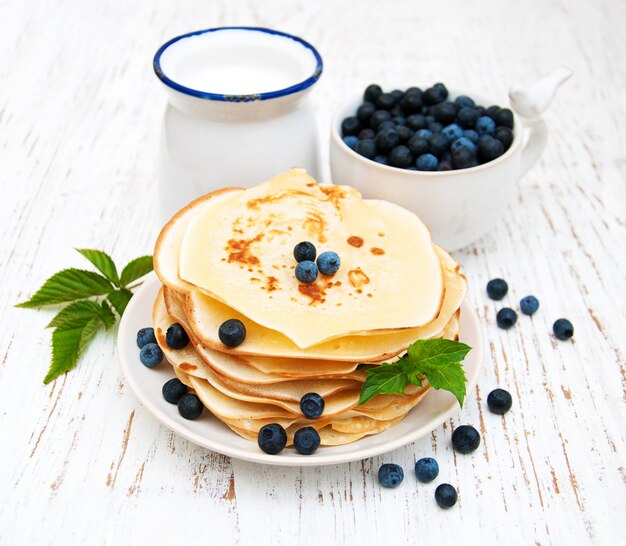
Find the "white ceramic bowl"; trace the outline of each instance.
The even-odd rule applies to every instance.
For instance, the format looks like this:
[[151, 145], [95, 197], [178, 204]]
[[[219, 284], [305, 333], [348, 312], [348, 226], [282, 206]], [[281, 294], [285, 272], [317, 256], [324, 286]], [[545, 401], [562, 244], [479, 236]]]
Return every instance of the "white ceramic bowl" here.
[[[488, 163], [467, 169], [439, 172], [415, 171], [386, 166], [364, 158], [348, 147], [341, 138], [341, 122], [345, 117], [354, 115], [362, 99], [359, 95], [337, 110], [332, 122], [330, 153], [331, 174], [334, 183], [354, 186], [367, 198], [387, 200], [398, 204], [416, 213], [432, 232], [434, 242], [451, 251], [465, 246], [476, 240], [494, 225], [513, 196], [516, 182], [533, 164], [541, 155], [547, 140], [547, 128], [541, 119], [525, 120], [514, 114], [514, 140], [510, 148], [500, 157]], [[451, 100], [461, 94], [470, 96], [479, 104], [486, 106], [504, 103], [469, 92], [462, 92], [450, 90]]]

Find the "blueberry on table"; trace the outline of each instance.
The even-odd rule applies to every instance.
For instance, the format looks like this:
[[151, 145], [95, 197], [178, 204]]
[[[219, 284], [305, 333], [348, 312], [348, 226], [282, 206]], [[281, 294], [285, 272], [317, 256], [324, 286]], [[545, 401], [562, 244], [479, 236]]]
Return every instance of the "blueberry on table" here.
[[375, 102], [378, 97], [382, 94], [382, 89], [379, 85], [375, 84], [371, 84], [365, 89], [364, 96], [364, 100], [370, 102]]
[[409, 148], [403, 145], [399, 145], [392, 149], [389, 155], [389, 165], [399, 168], [405, 168], [411, 165], [413, 161], [413, 156]]
[[493, 135], [493, 136], [503, 144], [505, 151], [509, 149], [513, 141], [514, 137], [513, 131], [507, 127], [497, 127]]
[[453, 151], [451, 161], [455, 169], [464, 169], [473, 167], [477, 165], [478, 163], [476, 159], [475, 153], [470, 150], [471, 149], [465, 147], [461, 147]]
[[147, 367], [152, 368], [158, 365], [162, 362], [164, 356], [162, 351], [158, 344], [154, 343], [147, 343], [141, 348], [140, 353], [140, 361]]
[[505, 280], [500, 278], [496, 278], [491, 280], [487, 283], [486, 290], [489, 297], [490, 298], [497, 301], [502, 300], [508, 292], [508, 285]]
[[384, 110], [376, 110], [372, 115], [369, 122], [372, 129], [377, 130], [378, 126], [385, 121], [389, 121], [392, 119], [392, 115], [388, 111]]
[[527, 315], [532, 315], [538, 310], [539, 306], [539, 300], [534, 296], [530, 295], [525, 297], [520, 300], [520, 306], [521, 312]]
[[379, 131], [375, 138], [375, 142], [377, 150], [384, 153], [388, 152], [400, 143], [400, 136], [394, 128], [386, 128]]
[[464, 108], [464, 107], [473, 109], [475, 108], [475, 104], [474, 100], [469, 97], [464, 95], [460, 95], [454, 100], [454, 104], [459, 108]]
[[138, 347], [141, 348], [145, 345], [149, 343], [156, 343], [157, 341], [154, 332], [154, 328], [150, 327], [140, 329], [137, 333], [136, 342]]
[[378, 108], [384, 110], [389, 110], [393, 108], [397, 101], [395, 97], [390, 93], [383, 93], [376, 99], [375, 103]]
[[317, 450], [320, 444], [320, 437], [315, 427], [304, 427], [297, 430], [294, 435], [294, 446], [297, 452], [303, 455], [311, 455]]
[[565, 318], [561, 318], [554, 322], [553, 327], [553, 332], [556, 338], [563, 341], [569, 340], [573, 336], [574, 332], [574, 328], [571, 322]]
[[318, 268], [315, 262], [309, 260], [305, 260], [298, 263], [295, 269], [295, 275], [296, 279], [302, 283], [310, 283], [314, 282], [317, 278], [318, 274]]
[[414, 131], [407, 126], [403, 125], [401, 125], [396, 128], [396, 130], [400, 138], [401, 143], [402, 142], [407, 142], [414, 135]]
[[357, 135], [363, 127], [361, 123], [357, 117], [353, 116], [350, 116], [345, 118], [342, 122], [341, 126], [342, 136]]
[[324, 275], [334, 275], [338, 271], [340, 267], [341, 261], [337, 253], [330, 251], [326, 251], [321, 253], [317, 259], [317, 267], [320, 273]]
[[463, 136], [453, 141], [450, 147], [451, 151], [453, 152], [459, 149], [463, 148], [468, 150], [472, 154], [476, 154], [476, 145], [468, 138]]
[[218, 337], [223, 344], [229, 347], [237, 347], [245, 340], [246, 334], [246, 329], [244, 324], [238, 319], [228, 319], [221, 324], [218, 331]]
[[270, 455], [275, 455], [281, 452], [285, 448], [287, 441], [287, 435], [285, 429], [279, 424], [273, 423], [265, 425], [259, 430], [258, 437], [258, 444], [261, 450]]
[[383, 487], [390, 488], [394, 488], [400, 485], [404, 478], [404, 472], [401, 466], [393, 463], [386, 463], [381, 466], [378, 473], [379, 482]]
[[313, 419], [319, 418], [322, 415], [325, 405], [324, 399], [317, 393], [308, 393], [303, 395], [300, 401], [300, 408], [303, 414], [306, 418]]
[[482, 161], [486, 162], [491, 161], [502, 155], [504, 152], [504, 146], [501, 141], [488, 135], [484, 135], [479, 138], [478, 147], [478, 155]]
[[453, 486], [447, 483], [445, 483], [438, 486], [435, 491], [435, 499], [439, 507], [445, 509], [450, 508], [456, 504], [458, 497], [456, 490]]
[[376, 155], [373, 159], [374, 162], [384, 165], [388, 166], [389, 165], [389, 161], [387, 156], [382, 154], [378, 154], [380, 155]]
[[442, 134], [448, 138], [449, 142], [453, 142], [463, 137], [463, 130], [457, 123], [453, 123], [446, 126], [442, 129]]
[[505, 329], [509, 329], [514, 326], [517, 320], [517, 313], [512, 309], [506, 307], [499, 310], [496, 316], [496, 321], [499, 328]]
[[428, 153], [429, 149], [428, 143], [427, 139], [424, 138], [416, 134], [417, 135], [412, 136], [407, 143], [407, 146], [411, 152], [415, 157]]
[[442, 102], [434, 107], [433, 114], [437, 121], [445, 125], [453, 123], [457, 115], [456, 108], [453, 103], [449, 102]]
[[373, 102], [366, 101], [358, 107], [356, 112], [356, 116], [363, 125], [369, 125], [369, 121], [371, 117], [377, 109]]
[[480, 436], [477, 430], [472, 425], [461, 425], [455, 429], [452, 435], [452, 444], [455, 451], [464, 454], [472, 452], [478, 448], [480, 444]]
[[350, 135], [352, 136], [347, 136], [343, 137], [343, 141], [347, 146], [353, 150], [355, 149], [358, 142], [359, 142], [359, 138], [356, 136]]
[[493, 116], [494, 120], [497, 126], [503, 126], [512, 129], [514, 125], [514, 121], [513, 114], [511, 110], [506, 108], [498, 109]]
[[416, 131], [427, 128], [428, 122], [425, 115], [420, 114], [414, 114], [406, 117], [406, 123], [409, 128]]
[[369, 128], [366, 128], [359, 132], [358, 137], [360, 140], [369, 139], [374, 139], [376, 135], [376, 133], [373, 129]]
[[456, 122], [462, 127], [468, 129], [474, 127], [480, 116], [478, 111], [474, 108], [462, 107], [456, 115]]
[[475, 144], [477, 143], [479, 139], [479, 135], [478, 134], [475, 130], [471, 129], [465, 129], [463, 135]]
[[190, 420], [195, 420], [202, 414], [204, 407], [197, 395], [189, 393], [187, 393], [180, 398], [177, 405], [180, 415], [184, 418]]
[[434, 133], [428, 140], [429, 148], [432, 154], [440, 158], [449, 148], [449, 139], [442, 133]]
[[190, 340], [188, 335], [181, 325], [178, 323], [174, 323], [167, 329], [166, 334], [166, 345], [172, 349], [178, 350], [186, 347]]
[[187, 387], [177, 378], [173, 378], [168, 381], [164, 384], [162, 388], [162, 392], [164, 399], [168, 402], [172, 404], [178, 404], [183, 395], [187, 394]]
[[416, 162], [416, 166], [419, 171], [435, 171], [438, 166], [438, 161], [436, 157], [429, 153], [421, 155], [417, 158]]
[[490, 411], [497, 414], [502, 415], [508, 412], [512, 406], [512, 398], [509, 392], [503, 389], [498, 388], [490, 392], [487, 398], [487, 404]]
[[491, 117], [486, 116], [482, 116], [478, 118], [475, 126], [475, 130], [481, 135], [486, 134], [490, 134], [495, 131], [496, 125], [494, 121]]
[[434, 458], [426, 457], [418, 460], [415, 464], [415, 471], [417, 478], [420, 482], [427, 483], [431, 482], [438, 476], [439, 472], [439, 467], [437, 462]]
[[415, 93], [407, 92], [404, 96], [399, 103], [401, 110], [407, 115], [420, 113], [423, 104], [422, 99], [421, 93]]
[[301, 262], [305, 260], [314, 261], [316, 257], [316, 248], [314, 244], [308, 241], [303, 241], [295, 245], [293, 252], [294, 257], [297, 262]]
[[377, 153], [375, 141], [371, 139], [365, 139], [359, 141], [355, 147], [355, 151], [360, 155], [368, 159], [373, 159]]

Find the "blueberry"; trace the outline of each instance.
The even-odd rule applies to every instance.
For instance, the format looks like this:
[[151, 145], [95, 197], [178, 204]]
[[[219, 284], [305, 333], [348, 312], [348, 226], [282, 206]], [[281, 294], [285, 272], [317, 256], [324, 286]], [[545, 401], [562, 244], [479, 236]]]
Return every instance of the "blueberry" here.
[[451, 160], [444, 160], [442, 159], [439, 163], [438, 168], [437, 166], [437, 171], [449, 171], [454, 169]]
[[370, 102], [375, 102], [378, 97], [382, 94], [382, 90], [380, 86], [376, 84], [371, 84], [365, 89], [364, 96], [364, 100]]
[[162, 392], [164, 399], [168, 402], [172, 404], [178, 404], [179, 400], [187, 393], [187, 387], [177, 378], [173, 378], [168, 381], [164, 384], [162, 388]]
[[376, 110], [376, 107], [373, 102], [366, 101], [361, 104], [357, 109], [356, 116], [363, 125], [369, 125], [369, 120]]
[[467, 129], [465, 130], [464, 131], [464, 136], [476, 144], [478, 142], [479, 136], [478, 134], [475, 130], [471, 129]]
[[486, 134], [490, 134], [494, 132], [496, 127], [495, 122], [490, 117], [486, 116], [482, 116], [478, 118], [475, 126], [475, 130], [480, 134], [478, 135]]
[[408, 127], [406, 126], [399, 126], [395, 129], [400, 137], [400, 141], [402, 142], [406, 142], [414, 135], [414, 131]]
[[480, 106], [476, 106], [476, 110], [478, 111], [480, 117], [481, 116], [486, 115], [486, 108], [482, 106], [478, 105]]
[[339, 256], [335, 252], [331, 251], [328, 251], [321, 253], [317, 259], [317, 267], [320, 273], [324, 275], [334, 275], [339, 269], [341, 262]]
[[406, 120], [407, 126], [411, 129], [415, 131], [422, 129], [426, 129], [428, 125], [428, 121], [427, 121], [425, 116], [421, 114], [414, 114], [407, 117]]
[[320, 437], [316, 429], [310, 426], [298, 429], [295, 433], [294, 438], [294, 446], [297, 452], [303, 455], [311, 455], [317, 450], [320, 444]]
[[438, 476], [439, 472], [439, 467], [437, 461], [430, 457], [419, 459], [415, 464], [415, 471], [417, 478], [420, 482], [427, 483], [431, 482]]
[[412, 164], [413, 160], [412, 154], [409, 148], [403, 145], [399, 145], [392, 149], [389, 155], [389, 165], [399, 168], [405, 168]]
[[521, 312], [527, 315], [532, 315], [538, 310], [539, 306], [539, 300], [534, 296], [530, 295], [525, 297], [520, 300], [520, 306]]
[[466, 128], [473, 128], [479, 118], [479, 114], [477, 110], [472, 108], [464, 107], [459, 110], [456, 116], [456, 121], [461, 127]]
[[395, 97], [390, 93], [383, 93], [376, 99], [375, 103], [378, 108], [384, 110], [389, 110], [394, 107], [397, 101]]
[[431, 115], [426, 115], [426, 117], [425, 118], [428, 124], [435, 122], [436, 122], [436, 120], [435, 116]]
[[443, 129], [443, 124], [440, 123], [436, 121], [432, 122], [429, 122], [427, 128], [433, 133], [441, 133]]
[[287, 441], [287, 435], [285, 429], [279, 424], [273, 423], [265, 425], [259, 430], [258, 437], [258, 444], [261, 450], [270, 455], [275, 455], [281, 452], [285, 448]]
[[556, 338], [560, 340], [565, 341], [569, 339], [573, 336], [574, 332], [574, 328], [570, 321], [564, 318], [561, 318], [554, 322], [553, 327], [553, 332]]
[[488, 116], [493, 119], [498, 111], [500, 110], [500, 107], [496, 105], [492, 105], [485, 110], [485, 115]]
[[404, 96], [400, 101], [399, 104], [403, 112], [407, 115], [420, 113], [423, 104], [422, 99], [421, 93], [414, 93], [407, 92]]
[[497, 301], [502, 300], [508, 292], [508, 285], [505, 280], [500, 278], [496, 278], [491, 280], [487, 283], [486, 290], [489, 297], [490, 298]]
[[306, 418], [313, 419], [319, 418], [323, 413], [325, 405], [324, 399], [318, 393], [308, 393], [303, 395], [300, 401], [300, 408], [303, 414]]
[[411, 87], [410, 87], [406, 90], [405, 94], [415, 93], [417, 94], [421, 97], [423, 93], [423, 92], [419, 87], [413, 86]]
[[503, 389], [498, 388], [490, 392], [487, 398], [487, 404], [490, 411], [497, 414], [502, 415], [508, 412], [512, 406], [512, 398], [509, 392]]
[[137, 333], [136, 342], [138, 347], [141, 348], [145, 345], [149, 343], [156, 343], [157, 341], [154, 332], [154, 328], [150, 327], [140, 329]]
[[403, 113], [398, 103], [394, 107], [389, 110], [389, 113], [393, 116], [391, 117], [401, 116], [404, 114]]
[[473, 167], [478, 164], [475, 155], [472, 151], [464, 147], [462, 147], [452, 152], [452, 164], [455, 169], [464, 169]]
[[401, 466], [393, 463], [386, 463], [381, 466], [378, 473], [378, 478], [381, 485], [387, 488], [394, 488], [400, 485], [404, 478], [404, 472]]
[[481, 160], [485, 162], [491, 161], [502, 155], [504, 152], [504, 145], [498, 139], [485, 135], [484, 135], [479, 138], [478, 147], [478, 155]]
[[496, 321], [498, 326], [503, 329], [508, 329], [515, 325], [517, 318], [517, 313], [513, 309], [505, 307], [499, 310], [496, 316]]
[[369, 122], [372, 129], [377, 130], [378, 126], [381, 123], [385, 121], [389, 121], [392, 119], [392, 115], [388, 111], [382, 110], [377, 110], [372, 115]]
[[513, 141], [514, 137], [513, 131], [507, 127], [497, 127], [494, 133], [494, 137], [500, 141], [503, 145], [505, 151], [509, 149]]
[[297, 262], [301, 262], [305, 260], [314, 261], [316, 257], [316, 248], [313, 243], [307, 241], [303, 241], [295, 245], [293, 252], [294, 257]]
[[405, 93], [402, 90], [398, 89], [394, 89], [396, 90], [391, 91], [390, 95], [391, 94], [397, 103], [403, 98]]
[[379, 124], [376, 130], [378, 134], [379, 133], [384, 130], [388, 129], [392, 129], [396, 131], [397, 125], [393, 120], [388, 120], [383, 122]]
[[457, 493], [454, 487], [447, 483], [443, 483], [438, 486], [435, 491], [435, 499], [439, 507], [445, 509], [450, 508], [456, 504], [458, 497]]
[[432, 131], [431, 131], [428, 129], [421, 129], [417, 131], [416, 130], [416, 135], [427, 140], [433, 135]]
[[457, 452], [465, 454], [472, 452], [477, 449], [480, 444], [480, 436], [477, 430], [472, 425], [461, 425], [454, 430], [451, 438], [453, 447]]
[[450, 148], [452, 152], [462, 148], [467, 149], [470, 153], [475, 154], [476, 152], [476, 146], [469, 138], [465, 137], [460, 137], [452, 142]]
[[218, 337], [223, 344], [229, 347], [237, 347], [245, 340], [246, 334], [246, 329], [244, 324], [239, 319], [228, 319], [221, 324], [218, 331]]
[[342, 122], [341, 126], [342, 136], [357, 135], [363, 127], [361, 123], [358, 118], [354, 116], [350, 116], [345, 118]]
[[314, 261], [309, 260], [305, 260], [298, 263], [295, 269], [295, 278], [302, 283], [312, 283], [317, 279], [318, 275], [318, 268]]
[[343, 137], [343, 141], [347, 146], [353, 150], [355, 149], [358, 142], [359, 142], [359, 138], [357, 136], [349, 135], [351, 136], [347, 136]]
[[442, 133], [434, 133], [428, 140], [429, 148], [433, 155], [440, 157], [449, 149], [449, 141], [447, 137]]
[[406, 119], [404, 116], [400, 115], [394, 115], [394, 116], [392, 119], [392, 120], [396, 125], [397, 126], [402, 126], [406, 125]]
[[448, 91], [445, 85], [444, 84], [439, 82], [440, 83], [436, 83], [433, 87], [439, 91], [444, 95], [444, 100], [448, 98]]
[[400, 137], [395, 129], [390, 128], [379, 131], [376, 137], [375, 142], [377, 150], [385, 153], [389, 151], [400, 143]]
[[180, 398], [177, 405], [180, 415], [184, 418], [190, 420], [195, 420], [202, 414], [204, 407], [197, 395], [189, 393], [187, 393]]
[[368, 128], [361, 130], [358, 135], [359, 140], [370, 139], [374, 139], [376, 135], [376, 132], [371, 128]]
[[152, 368], [158, 365], [162, 362], [164, 356], [162, 351], [158, 344], [154, 343], [148, 343], [142, 347], [140, 351], [140, 360], [146, 367]]
[[442, 134], [447, 137], [449, 142], [452, 142], [459, 139], [463, 137], [463, 131], [461, 127], [455, 123], [443, 127]]
[[456, 108], [453, 103], [449, 102], [444, 102], [437, 105], [433, 110], [433, 114], [438, 121], [445, 125], [453, 123], [457, 115]]
[[416, 161], [416, 166], [418, 170], [423, 171], [435, 171], [438, 166], [438, 161], [436, 157], [430, 153], [426, 153], [419, 156]]
[[166, 334], [166, 344], [171, 348], [177, 350], [181, 349], [187, 346], [190, 340], [188, 335], [181, 325], [178, 323], [174, 323], [167, 329]]
[[461, 95], [455, 99], [454, 103], [456, 106], [460, 108], [464, 108], [464, 107], [473, 109], [475, 108], [475, 104], [474, 100], [467, 96]]
[[417, 157], [426, 153], [429, 151], [428, 141], [424, 138], [418, 135], [415, 135], [408, 141], [407, 145], [412, 154]]
[[373, 160], [374, 161], [380, 164], [385, 165], [389, 165], [389, 161], [387, 156], [385, 155], [379, 154], [374, 157]]
[[493, 118], [497, 126], [503, 126], [512, 129], [514, 125], [514, 121], [513, 114], [511, 110], [506, 108], [503, 108], [496, 111]]
[[368, 159], [372, 159], [376, 154], [376, 145], [373, 139], [369, 139], [359, 140], [359, 141], [355, 148], [355, 151], [362, 156]]
[[448, 94], [446, 88], [441, 84], [437, 84], [434, 86], [429, 88], [424, 91], [422, 96], [423, 102], [427, 105], [432, 105], [436, 104], [441, 103], [446, 100]]

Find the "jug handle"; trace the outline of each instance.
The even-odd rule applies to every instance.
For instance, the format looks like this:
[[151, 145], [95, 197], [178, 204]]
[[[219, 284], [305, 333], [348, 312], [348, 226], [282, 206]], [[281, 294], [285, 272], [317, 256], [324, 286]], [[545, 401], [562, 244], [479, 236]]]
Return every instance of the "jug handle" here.
[[540, 118], [532, 120], [524, 120], [523, 132], [527, 135], [521, 152], [520, 177], [522, 176], [534, 165], [541, 155], [547, 144], [548, 131], [545, 122]]

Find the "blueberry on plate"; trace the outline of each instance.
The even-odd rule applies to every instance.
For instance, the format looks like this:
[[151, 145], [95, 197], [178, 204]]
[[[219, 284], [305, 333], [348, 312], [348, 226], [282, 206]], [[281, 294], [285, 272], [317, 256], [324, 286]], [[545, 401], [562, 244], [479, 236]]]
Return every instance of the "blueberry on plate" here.
[[316, 257], [316, 248], [314, 244], [308, 241], [303, 241], [295, 245], [293, 252], [294, 257], [297, 262], [301, 262], [307, 260], [314, 261]]
[[396, 127], [406, 125], [406, 119], [404, 116], [400, 115], [394, 115], [394, 116], [391, 121], [396, 124]]
[[490, 411], [497, 414], [502, 415], [508, 412], [512, 406], [512, 398], [509, 392], [503, 389], [497, 388], [490, 392], [487, 398], [487, 404]]
[[313, 427], [307, 426], [309, 427], [304, 427], [297, 430], [294, 435], [294, 446], [297, 452], [303, 455], [311, 455], [317, 450], [320, 444], [320, 437], [316, 429]]
[[513, 114], [511, 110], [507, 108], [502, 108], [497, 110], [493, 116], [494, 122], [495, 120], [496, 125], [506, 127], [512, 129], [514, 125], [514, 121]]
[[428, 123], [428, 127], [427, 128], [433, 133], [441, 133], [444, 127], [442, 123], [435, 121]]
[[458, 497], [456, 490], [453, 486], [447, 483], [445, 483], [438, 486], [435, 491], [435, 499], [439, 507], [445, 509], [450, 508], [456, 504]]
[[474, 100], [467, 96], [461, 95], [454, 100], [454, 104], [459, 108], [461, 108], [465, 107], [473, 109], [475, 108], [475, 104]]
[[202, 414], [204, 407], [197, 395], [189, 393], [187, 393], [180, 398], [177, 405], [180, 415], [184, 418], [190, 420], [195, 420]]
[[138, 347], [141, 348], [145, 345], [149, 343], [156, 343], [157, 341], [154, 332], [154, 328], [150, 327], [140, 329], [137, 333], [136, 342]]
[[485, 111], [484, 115], [489, 116], [487, 117], [495, 118], [496, 113], [500, 110], [500, 107], [496, 105], [493, 105], [488, 107]]
[[344, 119], [341, 124], [342, 136], [357, 135], [363, 127], [359, 119], [355, 116], [349, 116]]
[[520, 308], [521, 312], [527, 315], [532, 315], [538, 310], [539, 306], [539, 301], [534, 295], [530, 295], [525, 297], [520, 300]]
[[426, 129], [428, 125], [428, 121], [427, 121], [425, 116], [421, 114], [414, 114], [406, 117], [406, 123], [409, 128], [415, 131], [422, 129]]
[[500, 156], [504, 153], [504, 145], [500, 140], [488, 135], [484, 135], [479, 138], [477, 149], [478, 147], [478, 155], [483, 162], [488, 162], [493, 160]]
[[513, 141], [514, 137], [513, 131], [507, 127], [497, 127], [495, 131], [493, 136], [503, 144], [505, 151], [509, 149]]
[[457, 124], [464, 128], [469, 129], [474, 127], [480, 116], [477, 110], [473, 108], [463, 107], [457, 112], [456, 119]]
[[246, 334], [246, 329], [244, 324], [238, 319], [228, 319], [221, 324], [218, 331], [218, 335], [221, 342], [228, 347], [237, 347], [245, 340]]
[[517, 320], [517, 313], [513, 309], [505, 307], [499, 310], [496, 316], [497, 325], [503, 329], [509, 329], [514, 326]]
[[303, 414], [306, 418], [313, 419], [319, 418], [322, 415], [325, 405], [324, 399], [317, 393], [308, 393], [303, 395], [300, 401], [300, 408]]
[[396, 146], [400, 143], [400, 137], [395, 128], [384, 128], [378, 132], [375, 139], [376, 149], [381, 152], [386, 153]]
[[453, 447], [457, 452], [465, 454], [472, 452], [477, 449], [480, 444], [480, 436], [477, 430], [472, 425], [461, 425], [454, 430], [451, 438]]
[[403, 125], [399, 125], [396, 129], [397, 132], [400, 137], [401, 142], [406, 142], [414, 135], [414, 131], [407, 126]]
[[428, 140], [429, 147], [432, 154], [440, 158], [449, 148], [449, 139], [442, 133], [434, 133]]
[[474, 153], [470, 149], [465, 147], [462, 147], [457, 149], [452, 152], [452, 164], [455, 169], [464, 169], [473, 167], [478, 164]]
[[417, 135], [412, 136], [407, 143], [408, 148], [415, 157], [428, 153], [429, 149], [428, 143], [427, 139], [424, 138], [416, 134]]
[[456, 117], [457, 113], [456, 108], [453, 103], [449, 102], [445, 102], [436, 105], [433, 110], [433, 114], [437, 121], [445, 125], [453, 123]]
[[372, 129], [377, 130], [379, 125], [384, 122], [392, 120], [392, 115], [388, 111], [384, 110], [377, 110], [372, 115], [369, 122]]
[[505, 280], [500, 278], [496, 278], [491, 280], [487, 283], [486, 290], [489, 297], [494, 300], [498, 301], [504, 298], [508, 291], [508, 285]]
[[389, 165], [389, 161], [387, 156], [382, 154], [378, 154], [380, 155], [376, 155], [373, 159], [374, 162], [384, 165]]
[[376, 135], [376, 133], [373, 129], [369, 128], [366, 128], [359, 132], [358, 137], [360, 140], [369, 139], [374, 139]]
[[495, 131], [496, 125], [494, 121], [491, 117], [487, 116], [482, 116], [478, 118], [475, 126], [475, 130], [480, 134], [478, 135], [486, 134], [490, 134]]
[[390, 488], [394, 488], [400, 485], [404, 477], [404, 472], [401, 466], [393, 463], [386, 463], [381, 466], [378, 473], [379, 482], [383, 487]]
[[451, 160], [447, 159], [442, 159], [439, 163], [437, 169], [437, 171], [447, 171], [454, 170]]
[[320, 273], [324, 275], [334, 275], [338, 271], [340, 267], [341, 261], [339, 257], [336, 252], [330, 251], [322, 252], [317, 259], [317, 267]]
[[295, 277], [299, 282], [308, 284], [313, 282], [317, 279], [318, 275], [318, 268], [315, 262], [309, 260], [305, 260], [298, 263], [295, 269]]
[[270, 455], [275, 455], [281, 452], [285, 448], [287, 441], [287, 435], [285, 429], [279, 424], [273, 423], [265, 425], [259, 430], [258, 437], [258, 444], [261, 450]]
[[422, 99], [425, 105], [433, 105], [444, 102], [448, 95], [447, 90], [443, 84], [437, 84], [427, 89], [423, 92]]
[[405, 94], [402, 90], [398, 89], [396, 89], [390, 92], [390, 93], [393, 97], [395, 100], [396, 104], [403, 98]]
[[166, 342], [167, 346], [173, 349], [178, 350], [186, 347], [190, 340], [188, 335], [181, 325], [178, 323], [174, 323], [167, 329], [166, 334]]
[[457, 123], [453, 123], [446, 126], [442, 129], [442, 133], [446, 136], [449, 142], [453, 142], [463, 137], [463, 130]]
[[416, 162], [416, 166], [418, 170], [423, 171], [435, 171], [438, 166], [438, 161], [436, 157], [429, 153], [421, 155], [417, 158]]
[[479, 139], [479, 135], [478, 134], [475, 130], [471, 129], [468, 129], [464, 130], [464, 137], [468, 138], [471, 141], [475, 144], [477, 143]]
[[371, 84], [365, 89], [364, 96], [364, 101], [375, 102], [378, 97], [382, 94], [382, 89], [379, 85], [375, 84]]
[[383, 93], [376, 99], [375, 103], [378, 108], [384, 110], [389, 110], [393, 108], [397, 101], [395, 97], [390, 93]]
[[561, 318], [554, 322], [553, 327], [553, 332], [556, 338], [563, 341], [569, 340], [573, 336], [574, 332], [574, 328], [571, 322], [565, 318]]
[[164, 384], [162, 388], [162, 392], [164, 399], [168, 402], [172, 404], [178, 404], [183, 395], [187, 394], [187, 387], [177, 378], [173, 378], [168, 381]]
[[343, 137], [343, 141], [347, 146], [353, 150], [355, 149], [358, 142], [359, 142], [359, 138], [357, 136], [349, 135], [351, 136], [347, 136]]
[[368, 159], [373, 159], [377, 153], [375, 141], [371, 139], [365, 139], [363, 140], [359, 140], [355, 148], [355, 151], [362, 156]]
[[407, 92], [404, 96], [399, 103], [401, 110], [407, 115], [416, 114], [420, 114], [423, 103], [422, 100], [422, 94], [413, 92]]
[[141, 348], [140, 353], [140, 361], [147, 367], [152, 368], [158, 365], [162, 362], [164, 356], [162, 351], [158, 344], [154, 343], [147, 343]]
[[454, 152], [459, 149], [464, 148], [468, 150], [472, 154], [476, 154], [476, 145], [467, 137], [463, 136], [453, 141], [450, 147], [451, 151]]
[[415, 471], [417, 478], [420, 482], [427, 483], [431, 482], [438, 476], [439, 472], [439, 467], [437, 462], [434, 458], [426, 457], [418, 460], [415, 464]]
[[376, 110], [376, 107], [373, 102], [365, 101], [358, 107], [356, 112], [356, 116], [363, 125], [369, 125], [369, 121], [371, 117]]
[[377, 129], [377, 134], [384, 130], [389, 129], [395, 130], [397, 129], [397, 125], [392, 119], [390, 120], [384, 121], [378, 125]]
[[408, 147], [403, 145], [399, 145], [392, 149], [389, 155], [389, 165], [399, 168], [405, 168], [411, 165], [413, 161], [413, 157], [411, 152]]

